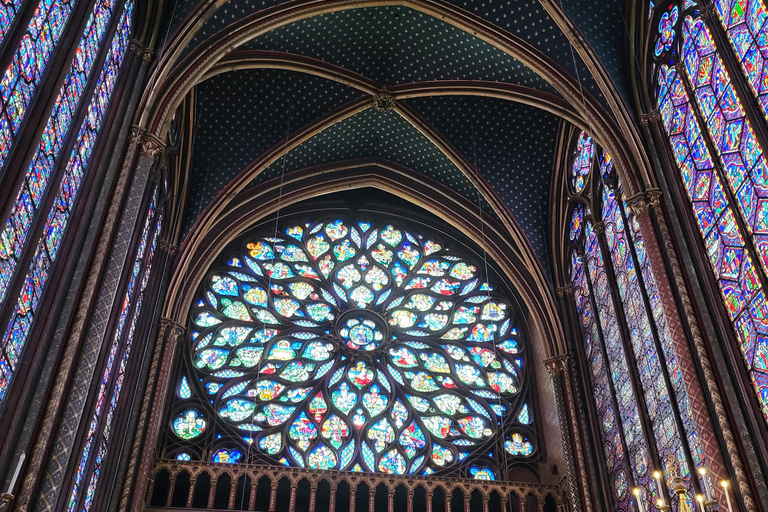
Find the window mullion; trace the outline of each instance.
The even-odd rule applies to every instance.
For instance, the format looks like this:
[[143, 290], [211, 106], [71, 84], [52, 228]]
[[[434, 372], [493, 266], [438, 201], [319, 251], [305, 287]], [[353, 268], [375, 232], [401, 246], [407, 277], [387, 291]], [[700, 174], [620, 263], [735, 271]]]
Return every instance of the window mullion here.
[[[624, 314], [624, 306], [619, 295], [618, 287], [610, 253], [605, 237], [604, 226], [603, 222], [593, 223], [593, 228], [598, 240], [599, 248], [602, 254], [603, 264], [603, 270], [608, 280], [610, 293], [614, 306], [616, 320], [619, 326], [621, 341], [625, 357], [628, 359], [627, 365], [639, 413], [648, 451], [655, 469], [664, 469], [659, 459], [655, 436], [653, 434], [653, 425], [648, 413], [647, 404], [635, 361], [635, 354], [631, 344], [629, 331]], [[661, 495], [663, 492], [660, 488], [658, 491]]]
[[698, 473], [692, 469], [697, 467], [693, 458], [691, 449], [688, 440], [688, 436], [681, 416], [676, 392], [670, 376], [665, 352], [661, 343], [659, 334], [641, 268], [640, 262], [636, 253], [634, 239], [629, 232], [629, 222], [624, 207], [624, 202], [620, 200], [620, 193], [617, 197], [617, 204], [626, 232], [626, 239], [630, 249], [629, 253], [633, 263], [641, 294], [654, 341], [654, 345], [660, 361], [660, 367], [668, 393], [676, 398], [670, 403], [686, 458], [694, 488], [697, 493], [702, 493], [702, 488]]
[[[606, 370], [610, 374], [611, 370], [610, 359], [606, 347], [607, 345], [601, 324], [598, 318], [600, 310], [596, 302], [595, 294], [591, 278], [589, 274], [587, 259], [585, 255], [583, 247], [579, 247], [579, 253], [582, 255], [584, 268], [584, 280], [589, 291], [589, 299], [593, 312], [593, 318], [594, 326], [599, 336], [599, 340], [596, 340], [601, 354], [606, 366]], [[630, 459], [633, 453], [626, 444], [626, 436], [624, 430], [624, 424], [621, 417], [621, 409], [618, 400], [614, 382], [609, 374], [607, 381], [611, 397], [611, 402], [614, 412], [615, 419], [625, 457], [625, 462], [627, 466], [629, 483], [632, 488], [638, 486]]]
[[716, 147], [711, 137], [708, 125], [702, 114], [694, 91], [684, 63], [682, 61], [675, 65], [675, 70], [681, 81], [690, 100], [689, 105], [701, 129], [700, 135], [710, 154], [714, 170], [723, 184], [722, 189], [729, 203], [738, 209], [733, 216], [740, 230], [745, 236], [744, 245], [751, 259], [755, 262], [753, 266], [763, 289], [768, 291], [768, 279], [764, 272], [764, 259], [755, 251], [753, 233], [745, 224], [742, 211], [736, 206], [740, 204], [733, 191], [728, 177], [723, 169], [720, 157]]

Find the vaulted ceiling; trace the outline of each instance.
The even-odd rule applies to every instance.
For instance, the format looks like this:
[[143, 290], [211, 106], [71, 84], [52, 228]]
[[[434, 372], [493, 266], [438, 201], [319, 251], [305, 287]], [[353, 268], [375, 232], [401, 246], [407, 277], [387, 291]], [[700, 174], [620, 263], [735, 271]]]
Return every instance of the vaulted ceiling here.
[[[354, 159], [373, 158], [391, 162], [422, 174], [491, 211], [450, 153], [454, 150], [485, 179], [522, 228], [546, 273], [550, 270], [547, 242], [549, 198], [560, 119], [555, 108], [543, 109], [537, 104], [568, 105], [553, 82], [482, 38], [434, 16], [398, 2], [383, 1], [376, 5], [334, 10], [284, 23], [237, 46], [227, 57], [232, 63], [195, 86], [195, 116], [189, 186], [183, 222], [185, 235], [203, 212], [237, 175], [283, 143], [301, 134], [301, 139], [280, 157], [269, 162], [251, 183], [259, 184], [290, 171]], [[559, 8], [587, 41], [625, 110], [630, 113], [625, 67], [628, 40], [624, 0], [601, 2], [586, 0], [454, 0], [448, 5], [504, 34], [510, 34], [531, 45], [581, 85], [580, 91], [614, 118], [616, 108], [598, 86], [598, 81], [545, 8]], [[248, 19], [282, 3], [276, 0], [230, 0], [216, 9], [199, 0], [179, 0], [170, 12], [165, 44], [182, 39], [188, 43], [177, 54], [177, 66], [196, 58], [208, 42]], [[384, 90], [391, 91], [399, 107], [381, 110], [363, 100]], [[509, 97], [535, 97], [539, 99], [511, 101]]]

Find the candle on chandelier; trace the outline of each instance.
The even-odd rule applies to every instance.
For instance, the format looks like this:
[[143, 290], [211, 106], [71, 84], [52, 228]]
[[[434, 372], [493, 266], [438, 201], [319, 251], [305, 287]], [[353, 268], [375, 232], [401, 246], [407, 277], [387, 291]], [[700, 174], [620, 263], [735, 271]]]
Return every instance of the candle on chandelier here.
[[704, 503], [704, 495], [700, 494], [696, 494], [696, 501], [698, 502], [701, 512], [706, 512], [705, 506]]
[[7, 491], [7, 494], [13, 494], [14, 488], [22, 467], [22, 465], [25, 459], [25, 452], [22, 452], [18, 460], [15, 471]]
[[720, 482], [725, 495], [728, 508], [728, 512], [733, 512], [730, 498], [728, 489], [729, 483], [728, 481], [724, 480]]
[[713, 496], [712, 489], [711, 489], [709, 480], [706, 475], [707, 475], [707, 470], [705, 467], [701, 467], [697, 470], [701, 476], [701, 480], [703, 481], [703, 484], [706, 495], [707, 501], [714, 501]]
[[659, 497], [658, 503], [662, 507], [665, 503], [664, 498], [664, 491], [661, 485], [661, 472], [657, 470], [658, 471], [654, 471], [653, 476], [656, 482], [657, 490]]
[[633, 492], [637, 506], [638, 512], [644, 512], [644, 511], [641, 499], [641, 489], [637, 487], [633, 488]]

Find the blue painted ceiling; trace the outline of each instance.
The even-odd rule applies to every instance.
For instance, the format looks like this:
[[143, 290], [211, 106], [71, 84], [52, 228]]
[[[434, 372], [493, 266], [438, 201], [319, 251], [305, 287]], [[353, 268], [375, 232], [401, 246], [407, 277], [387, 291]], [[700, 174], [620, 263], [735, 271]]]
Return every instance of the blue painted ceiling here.
[[[241, 49], [283, 52], [329, 62], [384, 85], [446, 80], [477, 80], [512, 83], [555, 94], [554, 89], [535, 73], [491, 45], [440, 20], [401, 5], [355, 9], [325, 14], [289, 24], [249, 41]], [[262, 69], [233, 71], [219, 75], [198, 85], [190, 185], [184, 220], [185, 235], [203, 210], [228, 183], [254, 160], [304, 126], [323, 118], [331, 111], [363, 97], [363, 93], [347, 85], [292, 71]], [[550, 268], [547, 244], [549, 192], [559, 120], [555, 116], [529, 106], [496, 99], [464, 96], [440, 96], [406, 100], [406, 104], [470, 161], [487, 180], [521, 226], [547, 272]], [[405, 166], [447, 186], [475, 203], [478, 193], [459, 169], [431, 142], [394, 110], [379, 111], [371, 107], [313, 136], [256, 177], [254, 185], [293, 170], [355, 158], [374, 157]], [[481, 2], [453, 0], [453, 4], [493, 23], [537, 47], [584, 84], [584, 90], [605, 103], [592, 78], [563, 35], [536, 0], [485, 0]], [[621, 1], [563, 0], [563, 6], [598, 52], [620, 93], [625, 93], [621, 77], [625, 35]], [[229, 0], [204, 24], [187, 48], [188, 53], [225, 26], [280, 2], [273, 0]], [[169, 36], [193, 10], [194, 0], [179, 0], [174, 8]]]

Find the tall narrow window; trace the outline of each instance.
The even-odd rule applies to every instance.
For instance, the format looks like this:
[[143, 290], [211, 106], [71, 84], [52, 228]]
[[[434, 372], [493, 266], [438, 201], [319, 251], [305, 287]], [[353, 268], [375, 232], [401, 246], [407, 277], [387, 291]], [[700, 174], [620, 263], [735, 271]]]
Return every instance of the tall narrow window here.
[[[659, 22], [652, 71], [656, 97], [666, 133], [713, 271], [764, 416], [768, 420], [768, 318], [765, 291], [768, 266], [768, 169], [765, 156], [757, 141], [710, 34], [693, 4], [687, 3], [681, 7], [674, 3], [669, 6]], [[745, 37], [751, 32], [748, 23], [735, 23], [729, 33], [733, 38], [738, 32]], [[728, 11], [731, 21], [746, 2], [732, 5], [725, 10], [725, 3], [718, 5], [722, 15]], [[758, 9], [759, 1], [749, 3], [751, 9]]]
[[531, 464], [538, 456], [532, 404], [527, 399], [528, 366], [524, 340], [513, 306], [488, 278], [485, 266], [463, 255], [459, 245], [380, 220], [312, 220], [283, 226], [278, 236], [251, 237], [206, 275], [190, 313], [188, 351], [169, 418], [165, 453], [182, 461], [210, 456], [212, 462], [246, 462], [269, 461], [290, 466], [399, 474], [452, 474], [479, 479], [505, 479], [508, 466]]
[[52, 208], [48, 213], [43, 233], [36, 245], [36, 250], [9, 323], [0, 343], [0, 404], [2, 403], [28, 337], [51, 268], [57, 257], [67, 225], [102, 124], [115, 86], [117, 77], [127, 49], [132, 29], [133, 0], [129, 0], [124, 9], [118, 29], [112, 40], [107, 58], [101, 71], [84, 120], [80, 126], [75, 146], [70, 155]]
[[31, 225], [37, 214], [56, 165], [60, 158], [62, 147], [66, 140], [72, 122], [76, 115], [98, 55], [103, 37], [109, 27], [115, 0], [98, 0], [95, 6], [76, 51], [76, 57], [62, 85], [35, 153], [26, 172], [26, 178], [13, 204], [10, 215], [0, 235], [0, 304], [4, 301], [9, 283], [22, 252]]
[[748, 83], [759, 102], [764, 114], [768, 119], [768, 71], [766, 64], [768, 57], [768, 13], [762, 0], [715, 0], [714, 4], [720, 21], [737, 56]]
[[41, 80], [50, 58], [62, 34], [77, 0], [40, 0], [26, 31], [0, 84], [0, 170], [4, 165], [15, 137], [30, 105], [37, 86]]
[[1, 45], [17, 13], [24, 1], [25, 0], [2, 0], [0, 3], [0, 43]]
[[[675, 352], [669, 341], [660, 340], [667, 334], [668, 325], [661, 309], [655, 283], [647, 262], [642, 238], [633, 215], [629, 214], [621, 196], [621, 186], [614, 172], [610, 155], [595, 148], [588, 136], [582, 133], [577, 144], [571, 172], [571, 201], [573, 205], [568, 236], [571, 246], [571, 275], [577, 311], [581, 320], [585, 354], [592, 380], [597, 413], [602, 424], [602, 440], [606, 448], [606, 462], [613, 486], [614, 498], [621, 509], [627, 509], [629, 497], [627, 490], [629, 484], [651, 490], [651, 494], [642, 496], [648, 507], [655, 507], [659, 498], [670, 501], [672, 477], [681, 476], [690, 489], [690, 465], [704, 465], [696, 426], [691, 419], [685, 386], [678, 374], [669, 375], [676, 367]], [[653, 470], [660, 470], [666, 479], [665, 490], [651, 483]], [[599, 163], [592, 157], [600, 153]]]
[[[130, 359], [137, 322], [141, 311], [145, 291], [150, 275], [154, 253], [162, 224], [162, 214], [157, 211], [157, 198], [154, 196], [149, 206], [141, 237], [131, 271], [101, 382], [94, 412], [67, 505], [67, 512], [90, 510], [101, 473], [101, 463], [109, 447], [115, 412], [120, 399], [125, 376], [126, 367]], [[88, 482], [87, 490], [83, 496], [83, 490]]]

